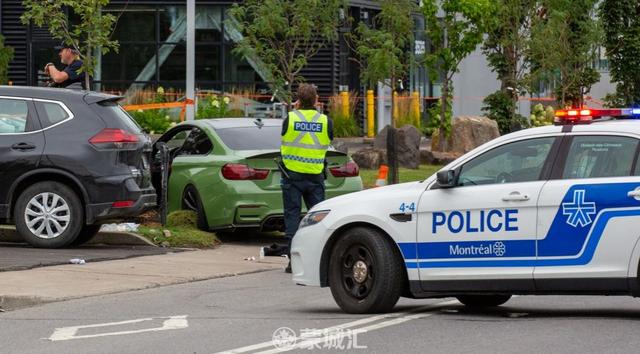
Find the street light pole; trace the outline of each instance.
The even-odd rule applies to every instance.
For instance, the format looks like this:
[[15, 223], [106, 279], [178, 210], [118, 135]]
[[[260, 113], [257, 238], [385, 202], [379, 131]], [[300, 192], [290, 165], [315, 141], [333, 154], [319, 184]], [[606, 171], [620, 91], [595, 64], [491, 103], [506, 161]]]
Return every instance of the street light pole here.
[[[195, 102], [195, 74], [194, 76], [195, 68], [195, 0], [187, 0], [186, 25], [187, 29], [186, 38], [187, 45], [186, 50], [186, 99]], [[194, 105], [190, 104], [186, 106], [186, 121], [194, 120], [195, 114], [195, 109]]]

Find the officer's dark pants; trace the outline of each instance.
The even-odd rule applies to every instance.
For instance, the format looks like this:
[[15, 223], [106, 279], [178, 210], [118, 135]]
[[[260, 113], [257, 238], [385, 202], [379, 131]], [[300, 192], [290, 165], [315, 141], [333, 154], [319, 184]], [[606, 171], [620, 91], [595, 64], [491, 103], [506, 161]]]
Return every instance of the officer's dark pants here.
[[325, 199], [325, 193], [324, 178], [311, 178], [299, 177], [294, 172], [292, 178], [284, 178], [282, 182], [283, 200], [284, 211], [285, 233], [290, 251], [291, 242], [298, 228], [301, 217], [301, 203], [303, 198], [308, 210]]

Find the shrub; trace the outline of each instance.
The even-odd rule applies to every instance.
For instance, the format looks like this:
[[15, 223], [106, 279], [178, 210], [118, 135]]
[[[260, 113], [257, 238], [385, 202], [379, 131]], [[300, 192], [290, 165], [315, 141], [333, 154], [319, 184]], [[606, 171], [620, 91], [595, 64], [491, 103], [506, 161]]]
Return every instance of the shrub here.
[[509, 94], [503, 91], [499, 90], [486, 97], [483, 102], [486, 105], [481, 109], [487, 117], [497, 122], [501, 134], [505, 134], [528, 127], [529, 124], [524, 116], [515, 113], [516, 106]]
[[355, 117], [355, 111], [359, 101], [355, 92], [351, 92], [349, 98], [349, 111], [346, 116], [343, 111], [342, 97], [338, 94], [334, 95], [329, 98], [328, 111], [328, 116], [333, 120], [333, 127], [334, 137], [352, 137], [360, 135], [360, 128], [357, 123]]
[[530, 118], [531, 125], [535, 127], [544, 126], [553, 124], [554, 118], [554, 111], [553, 107], [549, 106], [545, 108], [542, 104], [538, 103], [533, 108]]
[[9, 63], [13, 60], [14, 52], [13, 48], [4, 46], [4, 37], [0, 34], [0, 84], [7, 84], [8, 80], [8, 69]]
[[139, 125], [146, 131], [150, 134], [161, 134], [165, 132], [172, 126], [176, 124], [171, 118], [166, 110], [162, 109], [158, 110], [141, 110], [129, 112]]
[[222, 118], [229, 117], [230, 110], [231, 98], [227, 96], [219, 96], [212, 94], [199, 99], [198, 104], [196, 115], [196, 119]]

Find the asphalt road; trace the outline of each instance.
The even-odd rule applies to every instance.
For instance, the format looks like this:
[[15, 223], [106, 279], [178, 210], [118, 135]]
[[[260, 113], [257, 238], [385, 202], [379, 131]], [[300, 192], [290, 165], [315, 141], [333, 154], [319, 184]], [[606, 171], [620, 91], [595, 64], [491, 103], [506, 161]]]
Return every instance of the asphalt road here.
[[150, 246], [117, 246], [91, 245], [65, 249], [41, 249], [30, 247], [29, 245], [18, 243], [6, 243], [0, 242], [0, 271], [23, 270], [43, 266], [47, 266], [65, 264], [69, 264], [70, 259], [78, 258], [90, 262], [119, 259], [141, 256], [154, 255], [175, 251], [176, 250]]
[[[279, 271], [268, 272], [134, 292], [55, 303], [0, 314], [0, 352], [8, 353], [215, 353], [222, 351], [248, 352], [277, 352], [271, 337], [278, 328], [287, 327], [300, 337], [292, 347], [293, 341], [278, 340], [280, 351], [308, 353], [308, 347], [315, 347], [314, 352], [341, 352], [340, 346], [359, 346], [353, 351], [380, 353], [599, 353], [605, 352], [636, 353], [640, 345], [640, 338], [637, 334], [640, 317], [640, 300], [626, 297], [516, 297], [498, 310], [471, 313], [451, 299], [417, 300], [402, 299], [395, 313], [384, 316], [348, 315], [340, 312], [332, 300], [329, 290], [294, 286], [287, 275]], [[288, 329], [282, 329], [279, 334], [287, 333]]]

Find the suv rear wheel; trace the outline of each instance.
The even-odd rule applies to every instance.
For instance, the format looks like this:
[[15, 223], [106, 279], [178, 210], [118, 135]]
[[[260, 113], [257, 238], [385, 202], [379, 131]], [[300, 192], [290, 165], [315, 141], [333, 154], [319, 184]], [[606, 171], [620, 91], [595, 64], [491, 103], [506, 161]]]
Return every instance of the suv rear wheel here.
[[14, 217], [17, 231], [28, 243], [35, 247], [46, 248], [59, 248], [67, 246], [76, 240], [84, 224], [84, 215], [81, 201], [74, 191], [65, 185], [57, 182], [39, 182], [25, 189], [17, 199], [14, 211]]
[[82, 245], [92, 240], [99, 232], [102, 225], [84, 225], [81, 230], [77, 238], [73, 241], [71, 245], [76, 246]]

